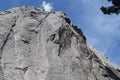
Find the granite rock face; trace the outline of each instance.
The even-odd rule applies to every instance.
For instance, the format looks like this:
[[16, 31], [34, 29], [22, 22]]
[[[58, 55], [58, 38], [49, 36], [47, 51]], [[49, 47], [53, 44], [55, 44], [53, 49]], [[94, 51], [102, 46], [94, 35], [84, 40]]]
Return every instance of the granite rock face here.
[[85, 36], [81, 30], [72, 24], [72, 23], [66, 16], [63, 12], [47, 12], [41, 9], [29, 6], [23, 6], [25, 7], [15, 8], [2, 12], [0, 12], [0, 80], [120, 80], [120, 69], [114, 65], [109, 62], [103, 55], [91, 47], [87, 45]]

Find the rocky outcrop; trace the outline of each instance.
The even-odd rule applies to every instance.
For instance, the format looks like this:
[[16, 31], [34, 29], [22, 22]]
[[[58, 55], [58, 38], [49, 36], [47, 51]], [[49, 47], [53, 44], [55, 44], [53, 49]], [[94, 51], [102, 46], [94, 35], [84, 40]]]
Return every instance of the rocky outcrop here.
[[86, 39], [82, 31], [78, 27], [73, 25], [72, 23], [66, 16], [63, 12], [47, 12], [41, 9], [40, 9], [33, 7], [27, 6], [23, 7], [14, 8], [0, 13], [0, 80], [120, 80], [120, 69], [114, 65], [109, 62], [103, 55], [91, 47], [87, 46]]

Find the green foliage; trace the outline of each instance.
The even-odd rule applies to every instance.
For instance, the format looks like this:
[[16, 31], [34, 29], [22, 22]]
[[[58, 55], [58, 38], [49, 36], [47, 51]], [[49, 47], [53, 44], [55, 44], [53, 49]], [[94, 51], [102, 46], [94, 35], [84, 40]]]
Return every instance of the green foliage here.
[[120, 12], [120, 0], [107, 0], [112, 3], [112, 6], [106, 7], [103, 6], [100, 8], [103, 13], [106, 14], [110, 15], [111, 14], [116, 13], [114, 14], [119, 14]]

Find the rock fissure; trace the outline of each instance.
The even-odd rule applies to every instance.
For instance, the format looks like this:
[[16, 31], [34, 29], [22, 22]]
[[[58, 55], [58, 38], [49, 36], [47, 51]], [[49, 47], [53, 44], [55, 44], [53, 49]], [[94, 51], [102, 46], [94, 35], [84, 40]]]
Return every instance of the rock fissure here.
[[4, 48], [6, 43], [7, 43], [8, 40], [11, 33], [12, 31], [13, 33], [13, 29], [16, 25], [16, 23], [17, 19], [16, 19], [11, 27], [11, 28], [4, 41], [3, 45], [1, 46], [1, 50], [2, 52]]
[[[1, 51], [4, 49], [5, 45], [7, 42], [12, 31], [13, 31], [13, 27], [12, 30], [11, 28], [8, 34], [7, 33], [6, 39], [5, 39], [3, 44], [1, 48]], [[13, 25], [14, 27], [14, 24]]]
[[39, 22], [38, 26], [38, 28], [40, 24], [41, 26], [42, 22], [50, 15], [44, 15], [46, 16], [42, 18]]
[[[8, 33], [1, 47], [1, 48], [0, 52], [1, 51], [0, 55], [1, 53], [0, 60], [2, 59], [3, 55], [2, 57], [3, 54], [3, 52], [5, 45], [6, 45], [8, 40], [9, 40], [9, 37], [13, 31], [14, 34], [13, 29], [16, 25], [17, 18], [16, 20], [15, 18], [15, 20], [10, 28], [11, 28]], [[0, 62], [0, 69], [1, 67], [0, 71], [1, 69], [0, 76], [0, 80], [6, 80], [5, 77], [2, 65], [1, 66], [1, 61]], [[10, 10], [9, 12], [11, 13]], [[10, 63], [5, 63], [8, 64]], [[8, 12], [7, 14], [9, 14]], [[5, 13], [4, 15], [6, 15]]]
[[14, 68], [17, 70], [23, 71], [24, 73], [25, 74], [29, 67], [27, 66], [28, 67], [20, 68]]

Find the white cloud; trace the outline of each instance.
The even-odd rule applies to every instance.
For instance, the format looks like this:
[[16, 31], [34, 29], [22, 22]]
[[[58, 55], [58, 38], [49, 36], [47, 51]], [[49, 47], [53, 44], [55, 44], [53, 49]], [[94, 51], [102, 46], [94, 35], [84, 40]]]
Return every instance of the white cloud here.
[[42, 3], [42, 7], [46, 10], [44, 11], [51, 11], [53, 8], [51, 4], [52, 3], [46, 3], [44, 0]]

